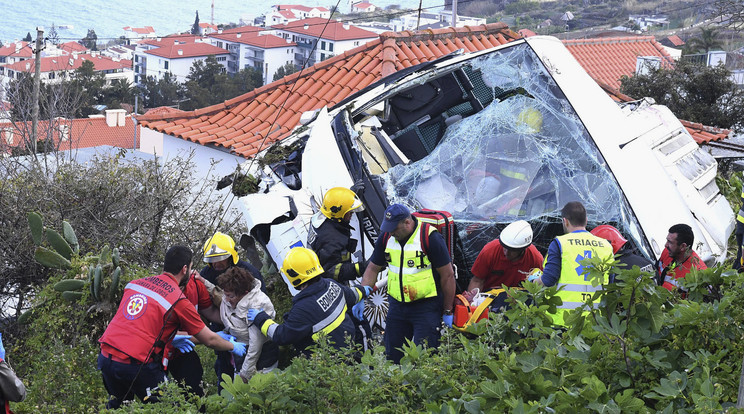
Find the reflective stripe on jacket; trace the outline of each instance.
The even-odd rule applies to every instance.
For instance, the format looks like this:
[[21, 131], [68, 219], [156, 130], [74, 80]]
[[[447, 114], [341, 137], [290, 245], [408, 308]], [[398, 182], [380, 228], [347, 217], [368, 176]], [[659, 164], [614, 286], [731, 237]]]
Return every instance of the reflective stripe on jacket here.
[[744, 189], [743, 187], [742, 192], [742, 193], [740, 197], [740, 210], [739, 210], [736, 218], [738, 222], [744, 223]]
[[[581, 260], [595, 257], [608, 258], [613, 256], [612, 246], [605, 240], [595, 236], [588, 232], [582, 231], [563, 235], [556, 238], [561, 246], [561, 274], [557, 286], [564, 288], [558, 292], [558, 296], [563, 300], [563, 304], [559, 307], [558, 311], [553, 317], [555, 324], [565, 326], [564, 315], [566, 311], [580, 307], [593, 293], [602, 289], [602, 285], [593, 286], [588, 279], [587, 270]], [[594, 303], [594, 308], [598, 307], [598, 303]]]
[[437, 296], [437, 288], [431, 263], [421, 243], [421, 233], [424, 228], [428, 229], [425, 238], [437, 229], [417, 219], [415, 230], [403, 246], [392, 236], [388, 239], [385, 250], [385, 254], [388, 270], [388, 293], [399, 302], [412, 302], [418, 300]]

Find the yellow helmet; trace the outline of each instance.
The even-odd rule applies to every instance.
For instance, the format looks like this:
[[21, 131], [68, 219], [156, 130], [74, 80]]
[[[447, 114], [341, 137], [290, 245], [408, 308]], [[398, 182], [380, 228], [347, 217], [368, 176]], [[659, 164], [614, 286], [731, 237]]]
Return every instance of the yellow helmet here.
[[321, 211], [327, 218], [339, 221], [343, 219], [345, 215], [349, 212], [362, 207], [362, 203], [353, 191], [347, 188], [341, 187], [334, 187], [327, 191], [324, 196]]
[[528, 128], [530, 133], [537, 133], [541, 130], [543, 123], [543, 117], [542, 113], [538, 110], [532, 107], [528, 107], [520, 112], [518, 116], [518, 121], [524, 125]]
[[217, 231], [205, 244], [203, 249], [204, 253], [203, 261], [210, 264], [222, 261], [232, 256], [233, 264], [237, 264], [239, 259], [238, 254], [235, 248], [235, 241], [228, 235]]
[[285, 257], [281, 270], [282, 273], [287, 279], [292, 286], [297, 287], [323, 273], [323, 269], [315, 252], [307, 248], [301, 247], [294, 247]]

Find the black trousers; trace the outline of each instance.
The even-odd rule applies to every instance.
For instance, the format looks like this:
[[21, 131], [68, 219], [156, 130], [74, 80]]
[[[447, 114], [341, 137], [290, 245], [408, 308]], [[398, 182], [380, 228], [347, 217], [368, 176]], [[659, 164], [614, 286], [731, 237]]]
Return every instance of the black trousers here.
[[160, 362], [154, 362], [142, 365], [136, 364], [126, 364], [114, 361], [100, 354], [97, 361], [98, 369], [101, 371], [105, 388], [111, 397], [107, 404], [107, 408], [112, 409], [119, 408], [123, 401], [133, 400], [134, 395], [146, 402], [157, 402], [157, 393], [151, 395], [151, 391], [154, 392], [160, 383], [166, 381], [166, 375]]
[[205, 395], [201, 384], [203, 377], [203, 368], [198, 354], [195, 350], [187, 353], [176, 352], [175, 357], [168, 362], [168, 371], [175, 381], [184, 382], [189, 392], [201, 396]]

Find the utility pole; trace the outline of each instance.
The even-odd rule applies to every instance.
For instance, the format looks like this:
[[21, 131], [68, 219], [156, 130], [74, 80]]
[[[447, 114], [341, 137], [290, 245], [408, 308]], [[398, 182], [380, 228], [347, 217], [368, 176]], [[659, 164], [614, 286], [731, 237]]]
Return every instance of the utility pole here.
[[459, 0], [453, 0], [452, 5], [452, 26], [453, 28], [457, 27], [457, 1]]
[[40, 80], [40, 61], [42, 48], [43, 36], [44, 31], [42, 25], [37, 28], [37, 36], [35, 46], [35, 70], [33, 90], [32, 99], [33, 99], [32, 116], [32, 148], [34, 157], [37, 151], [38, 130], [39, 110]]
[[135, 93], [135, 97], [134, 114], [132, 115], [132, 119], [134, 127], [134, 135], [133, 150], [137, 150], [137, 120], [135, 116], [138, 114], [138, 99], [139, 95]]

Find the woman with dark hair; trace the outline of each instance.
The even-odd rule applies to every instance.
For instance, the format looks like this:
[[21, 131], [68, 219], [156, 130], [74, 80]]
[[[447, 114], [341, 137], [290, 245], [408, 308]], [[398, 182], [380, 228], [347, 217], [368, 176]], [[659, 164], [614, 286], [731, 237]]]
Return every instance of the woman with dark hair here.
[[271, 315], [275, 317], [275, 309], [268, 296], [261, 291], [261, 281], [255, 278], [245, 269], [238, 267], [232, 267], [217, 278], [218, 285], [223, 289], [223, 298], [220, 308], [220, 317], [227, 333], [234, 336], [236, 340], [247, 344], [247, 350], [244, 358], [235, 357], [235, 365], [241, 378], [247, 382], [257, 371], [268, 372], [277, 367], [279, 349], [277, 345], [269, 340], [254, 323], [246, 321], [246, 314], [250, 308], [261, 308]]

